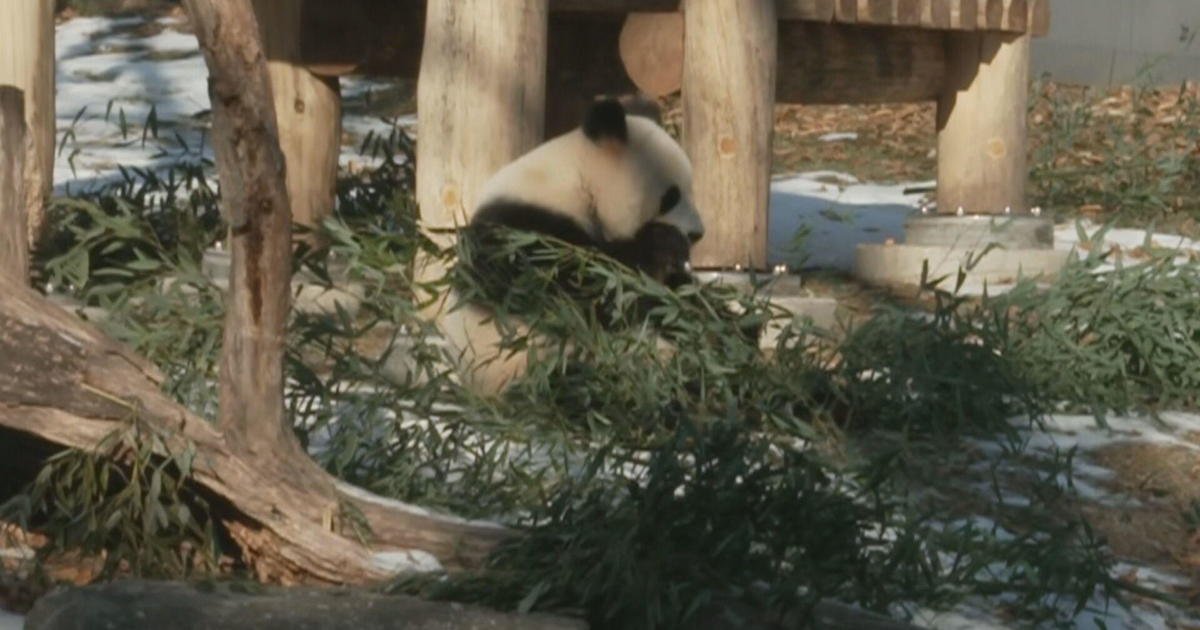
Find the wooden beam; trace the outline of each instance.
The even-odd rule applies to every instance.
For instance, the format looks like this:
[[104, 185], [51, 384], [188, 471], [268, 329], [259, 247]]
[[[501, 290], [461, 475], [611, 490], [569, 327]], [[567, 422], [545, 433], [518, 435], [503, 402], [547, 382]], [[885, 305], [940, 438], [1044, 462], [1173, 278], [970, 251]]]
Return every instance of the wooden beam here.
[[0, 85], [12, 85], [24, 91], [24, 108], [29, 140], [26, 145], [24, 199], [29, 243], [35, 246], [44, 230], [45, 208], [52, 191], [56, 124], [55, 97], [54, 0], [2, 0], [0, 4]]
[[859, 26], [843, 26], [804, 22], [781, 22], [778, 29], [781, 46], [777, 84], [777, 102], [815, 104], [914, 102], [937, 100], [942, 88], [946, 69], [945, 33], [926, 29]]
[[685, 0], [684, 10], [686, 34], [683, 79], [684, 144], [694, 164], [694, 198], [706, 225], [706, 236], [693, 248], [693, 264], [699, 268], [725, 268], [739, 264], [761, 269], [766, 266], [766, 238], [776, 77], [778, 25], [775, 0]]
[[781, 19], [785, 19], [785, 13], [791, 13], [786, 17], [793, 19], [823, 22], [832, 22], [835, 17], [837, 0], [794, 0], [790, 2], [781, 2], [779, 8]]
[[[1029, 19], [1031, 3], [1038, 0], [779, 0], [779, 15], [781, 20], [835, 21], [845, 24], [892, 26], [920, 26], [926, 28], [961, 30], [993, 30], [1009, 32], [1024, 32], [1028, 27], [1036, 35], [1045, 35], [1045, 29]], [[1044, 4], [1040, 10], [1048, 13], [1048, 0], [1041, 0]]]
[[1051, 19], [1050, 0], [1029, 0], [1029, 22], [1027, 26], [1029, 33], [1035, 36], [1043, 36], [1050, 32], [1051, 24]]
[[960, 205], [969, 214], [1002, 214], [1007, 207], [1018, 213], [1025, 212], [1026, 164], [1026, 108], [1029, 68], [1029, 35], [982, 33], [948, 33], [948, 63], [946, 88], [938, 104], [938, 208], [940, 213], [954, 213]]
[[28, 237], [24, 199], [24, 163], [26, 155], [26, 129], [23, 91], [10, 85], [0, 85], [0, 273], [22, 284], [27, 283], [29, 274]]
[[[811, 104], [912, 102], [936, 100], [941, 92], [945, 66], [944, 33], [925, 29], [846, 25], [801, 21], [780, 21], [778, 28], [779, 53], [776, 102]], [[645, 44], [623, 52], [623, 63], [650, 68], [654, 82], [638, 83], [638, 87], [652, 94], [668, 94], [679, 90], [683, 79], [683, 30], [664, 20], [653, 31], [639, 34]], [[625, 87], [621, 79], [606, 78], [608, 84], [592, 83], [593, 93], [613, 92]], [[608, 68], [610, 61], [596, 57], [591, 64], [577, 66], [575, 74], [585, 73], [585, 68]], [[631, 68], [629, 72], [637, 79], [643, 72]], [[651, 44], [656, 38], [667, 41]]]

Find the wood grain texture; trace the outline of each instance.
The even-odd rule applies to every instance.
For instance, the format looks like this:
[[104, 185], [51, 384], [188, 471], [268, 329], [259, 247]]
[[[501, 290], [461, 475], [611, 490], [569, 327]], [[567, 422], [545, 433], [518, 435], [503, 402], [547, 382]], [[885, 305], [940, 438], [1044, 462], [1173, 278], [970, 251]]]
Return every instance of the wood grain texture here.
[[6, 275], [20, 282], [27, 282], [29, 273], [28, 234], [24, 193], [24, 166], [26, 155], [26, 129], [23, 91], [13, 86], [0, 85], [0, 275]]
[[952, 33], [947, 35], [948, 63], [946, 89], [938, 104], [938, 208], [940, 213], [954, 213], [960, 205], [968, 214], [1002, 214], [1008, 206], [1016, 213], [1025, 212], [1026, 164], [1026, 107], [1029, 73], [1029, 35], [982, 33]]
[[27, 136], [23, 193], [29, 244], [36, 245], [44, 231], [46, 205], [52, 192], [56, 124], [55, 89], [54, 0], [0, 0], [0, 85], [11, 85], [23, 90]]
[[695, 246], [692, 259], [696, 268], [725, 268], [740, 264], [763, 269], [766, 264], [766, 237], [777, 60], [777, 17], [775, 0], [685, 0], [684, 8], [686, 37], [682, 96], [684, 145], [694, 164], [694, 195], [708, 234]]
[[791, 21], [779, 23], [780, 48], [776, 98], [778, 102], [809, 104], [881, 103], [936, 101], [941, 91], [946, 69], [945, 33], [925, 29], [839, 25]]
[[1048, 14], [1048, 0], [778, 0], [780, 20], [836, 21], [847, 24], [864, 24], [919, 27], [952, 30], [993, 30], [1011, 32], [1024, 32], [1028, 27], [1036, 35], [1045, 35], [1045, 27], [1031, 19], [1031, 3], [1040, 2], [1044, 5], [1039, 10]]
[[[269, 463], [270, 457], [251, 457], [212, 423], [183, 408], [162, 391], [163, 376], [151, 363], [17, 281], [0, 275], [0, 427], [24, 433], [60, 446], [92, 451], [111, 432], [122, 429], [133, 417], [160, 436], [171, 453], [195, 449], [193, 480], [230, 506], [221, 516], [232, 529], [255, 534], [242, 537], [243, 553], [252, 568], [269, 572], [259, 577], [286, 582], [360, 583], [388, 577], [371, 561], [374, 550], [425, 549], [449, 568], [477, 566], [492, 547], [511, 534], [493, 524], [468, 521], [385, 500], [332, 479], [307, 458], [302, 461], [311, 469], [300, 477]], [[340, 519], [339, 501], [351, 502], [367, 518], [372, 535], [365, 547]], [[345, 534], [327, 528], [331, 522], [346, 526]]]
[[[915, 102], [936, 100], [940, 94], [945, 70], [944, 33], [921, 28], [898, 28], [799, 21], [780, 21], [778, 28], [778, 71], [776, 75], [776, 102], [815, 104]], [[577, 124], [584, 107], [575, 104], [564, 117], [560, 103], [576, 94], [619, 94], [629, 92], [630, 86], [624, 77], [603, 72], [589, 73], [586, 68], [608, 68], [610, 62], [594, 54], [585, 59], [569, 51], [551, 54], [551, 68], [560, 63], [572, 68], [549, 72], [551, 76], [586, 77], [586, 80], [551, 81], [553, 98], [548, 104], [548, 132], [561, 132]], [[661, 82], [655, 85], [665, 95], [679, 90], [683, 79], [683, 59], [664, 55], [657, 70]], [[605, 48], [579, 32], [570, 41], [587, 41], [585, 48], [594, 51]], [[682, 46], [682, 33], [659, 33], [666, 37], [677, 37]], [[596, 32], [585, 24], [583, 30]]]
[[[254, 0], [253, 4], [267, 61], [280, 144], [286, 164], [288, 194], [292, 218], [295, 223], [315, 227], [332, 213], [336, 194], [336, 180], [341, 140], [341, 102], [337, 77], [319, 77], [300, 64], [301, 4], [292, 0]], [[318, 245], [315, 239], [310, 239], [309, 245]]]
[[677, 12], [663, 13], [634, 13], [627, 16], [622, 27], [618, 44], [621, 61], [629, 77], [641, 91], [651, 96], [665, 96], [679, 89], [683, 66], [684, 32], [683, 14]]
[[496, 170], [537, 145], [543, 139], [547, 40], [547, 0], [515, 0], [503, 3], [486, 0], [429, 0], [426, 31], [417, 94], [420, 140], [417, 145], [417, 175], [416, 194], [423, 224], [430, 229], [452, 228], [466, 223], [482, 185]]
[[291, 221], [284, 159], [279, 147], [277, 126], [266, 62], [250, 0], [187, 0], [186, 6], [209, 71], [209, 89], [213, 110], [212, 140], [222, 195], [222, 213], [229, 224], [231, 264], [221, 360], [219, 425], [234, 444], [285, 464], [305, 458], [286, 418], [283, 400], [284, 337], [290, 302], [291, 256]]

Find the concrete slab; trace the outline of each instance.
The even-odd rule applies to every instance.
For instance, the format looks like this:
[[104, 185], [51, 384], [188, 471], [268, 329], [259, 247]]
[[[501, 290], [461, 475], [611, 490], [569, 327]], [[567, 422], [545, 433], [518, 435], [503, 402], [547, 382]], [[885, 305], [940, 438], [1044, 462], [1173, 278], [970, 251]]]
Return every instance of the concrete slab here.
[[[757, 283], [761, 295], [765, 295], [775, 305], [791, 313], [796, 317], [810, 319], [815, 326], [833, 331], [837, 324], [837, 301], [833, 298], [815, 296], [803, 286], [800, 275], [787, 273], [779, 274], [754, 274], [746, 272], [725, 272], [703, 271], [695, 274], [699, 281], [732, 285], [749, 292]], [[793, 322], [775, 321], [766, 326], [759, 344], [765, 348], [774, 347], [775, 343], [785, 327]]]
[[906, 244], [864, 244], [858, 246], [855, 271], [856, 277], [869, 284], [884, 287], [911, 287], [920, 285], [924, 264], [928, 263], [928, 279], [944, 276], [956, 277], [960, 268], [964, 270], [971, 284], [1008, 285], [1023, 277], [1052, 277], [1060, 271], [1069, 256], [1069, 252], [1049, 249], [1027, 249], [995, 247], [991, 249], [982, 249]]

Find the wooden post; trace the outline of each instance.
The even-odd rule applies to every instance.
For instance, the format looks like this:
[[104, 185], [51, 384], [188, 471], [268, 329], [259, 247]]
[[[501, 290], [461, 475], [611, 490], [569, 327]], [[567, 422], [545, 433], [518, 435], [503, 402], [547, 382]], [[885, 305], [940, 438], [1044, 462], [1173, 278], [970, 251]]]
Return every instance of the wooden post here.
[[29, 242], [35, 246], [44, 224], [44, 208], [52, 190], [56, 123], [55, 102], [54, 0], [0, 0], [0, 85], [12, 85], [24, 91], [24, 108], [29, 137], [25, 150], [24, 201]]
[[1030, 35], [983, 32], [947, 33], [947, 81], [938, 105], [938, 209], [940, 213], [955, 213], [960, 206], [969, 214], [998, 214], [1010, 208], [1015, 212], [1025, 212], [1026, 166], [1026, 122]]
[[301, 10], [305, 3], [294, 0], [254, 0], [254, 7], [267, 60], [280, 143], [287, 167], [287, 185], [293, 222], [314, 227], [332, 212], [336, 194], [336, 179], [341, 137], [341, 104], [337, 77], [318, 77], [300, 65]]
[[548, 0], [428, 0], [425, 37], [417, 93], [419, 125], [416, 195], [425, 228], [449, 228], [464, 223], [485, 180], [503, 165], [535, 146], [542, 138], [544, 117]]
[[28, 235], [23, 194], [24, 165], [26, 144], [23, 91], [12, 86], [0, 85], [0, 274], [7, 275], [21, 283], [27, 282], [29, 269], [28, 250]]
[[699, 268], [724, 268], [740, 264], [763, 269], [766, 264], [767, 224], [777, 57], [777, 17], [775, 0], [684, 0], [686, 40], [682, 91], [684, 145], [694, 164], [694, 197], [706, 225], [706, 234], [693, 251], [693, 264]]

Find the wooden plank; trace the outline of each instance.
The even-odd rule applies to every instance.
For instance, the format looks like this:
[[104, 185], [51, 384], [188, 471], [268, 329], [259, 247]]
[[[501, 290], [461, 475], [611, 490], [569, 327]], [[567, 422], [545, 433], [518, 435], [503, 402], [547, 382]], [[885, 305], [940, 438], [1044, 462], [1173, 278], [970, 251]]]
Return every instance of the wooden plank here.
[[1049, 33], [1051, 26], [1051, 19], [1050, 0], [1031, 0], [1029, 4], [1029, 19], [1028, 30], [1031, 35], [1036, 36], [1044, 36]]
[[923, 22], [922, 18], [932, 4], [925, 0], [899, 0], [895, 12], [895, 24], [903, 26], [921, 26]]
[[777, 102], [812, 104], [915, 102], [936, 100], [942, 89], [946, 69], [945, 32], [919, 28], [904, 28], [852, 25], [836, 25], [786, 20], [779, 25], [780, 56], [777, 89]]
[[978, 5], [976, 0], [950, 0], [950, 29], [957, 30], [974, 30], [977, 26]]
[[1012, 32], [1025, 32], [1028, 30], [1029, 14], [1030, 9], [1028, 0], [1008, 0], [1005, 10], [1001, 26], [1001, 30]]
[[835, 17], [836, 21], [844, 23], [856, 23], [858, 20], [858, 0], [837, 0], [835, 7]]
[[895, 19], [894, 12], [896, 5], [896, 0], [859, 0], [858, 14], [860, 23], [865, 22], [876, 24], [893, 24]]
[[988, 30], [993, 31], [1000, 30], [1005, 10], [1005, 0], [977, 0], [978, 9], [977, 18], [977, 27], [981, 30]]
[[[824, 22], [830, 22], [834, 20], [836, 10], [835, 5], [837, 0], [795, 0], [789, 4], [781, 4], [780, 11], [788, 11], [787, 19], [791, 19]], [[781, 18], [786, 17], [781, 14]]]
[[[667, 12], [679, 10], [680, 0], [549, 0], [549, 10], [553, 12], [576, 12], [617, 13], [621, 14], [633, 12]], [[329, 0], [316, 0], [324, 3]]]
[[[946, 0], [929, 0], [928, 7], [923, 16], [923, 24], [931, 28], [942, 29], [949, 29], [951, 25], [951, 8], [950, 3]], [[924, 16], [928, 16], [927, 20]]]

